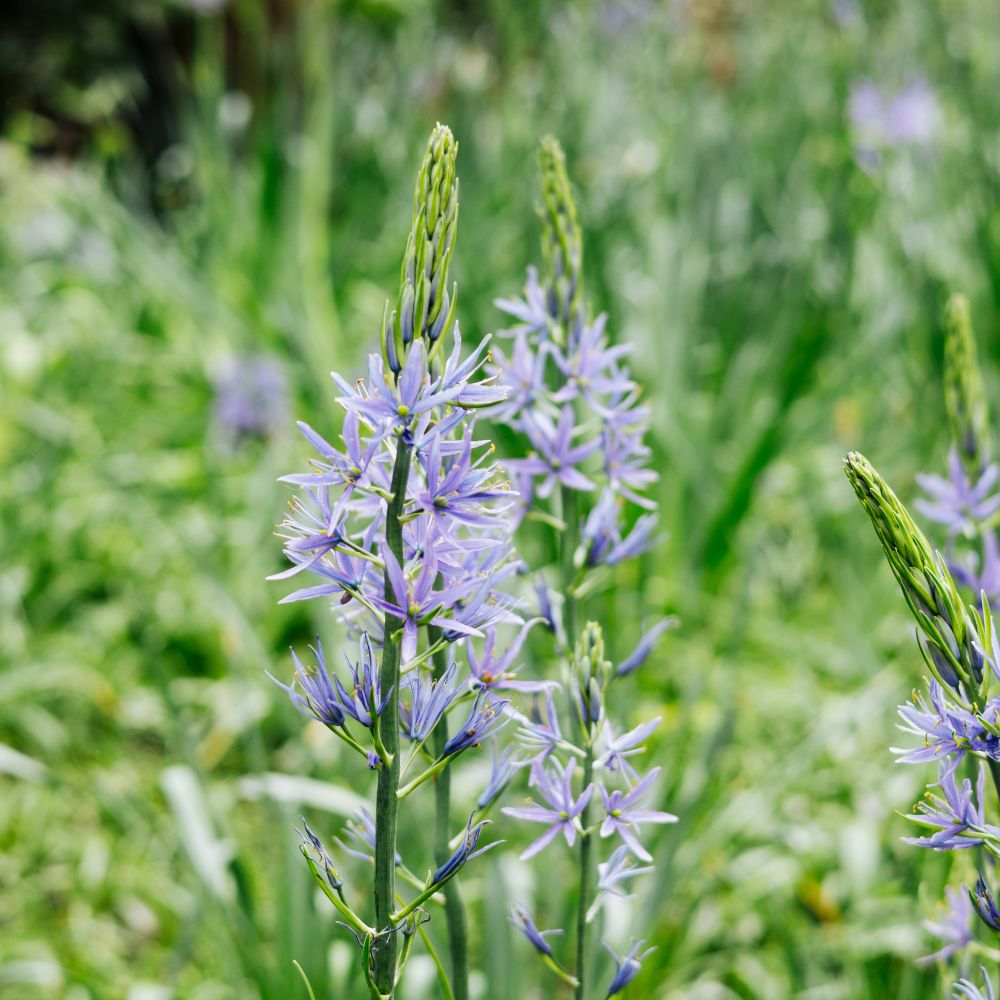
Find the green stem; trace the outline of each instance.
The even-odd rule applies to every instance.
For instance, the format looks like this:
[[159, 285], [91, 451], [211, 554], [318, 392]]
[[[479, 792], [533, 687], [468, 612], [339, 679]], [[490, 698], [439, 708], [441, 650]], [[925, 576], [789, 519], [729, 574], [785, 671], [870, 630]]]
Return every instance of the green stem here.
[[408, 795], [427, 780], [437, 775], [448, 767], [452, 760], [454, 755], [445, 758], [441, 758], [404, 786], [398, 789], [396, 798], [400, 801]]
[[[444, 889], [446, 922], [450, 953], [454, 1000], [469, 1000], [468, 983], [469, 965], [466, 915], [457, 880], [453, 878]], [[441, 867], [450, 857], [449, 845], [451, 825], [451, 768], [447, 767], [435, 778], [435, 815], [433, 844], [435, 863]], [[438, 757], [443, 757], [448, 737], [447, 716], [443, 716], [433, 731], [433, 745]], [[442, 648], [433, 655], [434, 677], [439, 682], [447, 668], [447, 651]], [[432, 646], [439, 637], [440, 629], [432, 627], [429, 630]]]
[[[379, 725], [382, 742], [392, 760], [379, 767], [376, 800], [376, 832], [374, 885], [376, 928], [385, 933], [379, 940], [374, 957], [374, 980], [381, 994], [391, 997], [394, 992], [396, 964], [396, 937], [391, 932], [391, 917], [395, 896], [395, 861], [398, 806], [397, 793], [399, 778], [399, 742], [398, 705], [402, 622], [387, 613], [384, 630], [385, 639], [380, 675], [381, 691], [393, 690], [381, 715]], [[411, 447], [399, 438], [392, 478], [392, 499], [387, 506], [385, 534], [388, 546], [401, 565], [403, 560], [400, 516], [404, 506], [411, 459]], [[387, 573], [384, 582], [386, 600], [395, 600]]]
[[560, 560], [563, 600], [563, 624], [567, 658], [571, 657], [576, 639], [576, 599], [573, 589], [576, 574], [574, 566], [574, 557], [578, 542], [578, 498], [575, 490], [563, 486], [561, 490], [562, 519], [566, 527], [561, 535]]
[[990, 759], [989, 762], [989, 769], [998, 797], [998, 801], [1000, 801], [1000, 762]]
[[440, 958], [437, 953], [429, 936], [426, 932], [422, 925], [418, 925], [418, 931], [433, 961], [437, 971], [439, 982], [443, 991], [445, 1000], [455, 1000], [455, 995], [448, 980], [446, 971]]
[[[579, 896], [577, 914], [576, 939], [576, 974], [577, 984], [575, 994], [576, 1000], [585, 1000], [587, 984], [587, 914], [590, 904], [591, 889], [593, 878], [593, 861], [592, 857], [593, 833], [590, 828], [591, 803], [588, 802], [580, 816], [583, 833], [580, 840]], [[593, 749], [592, 742], [588, 742], [583, 768], [583, 789], [591, 784], [593, 769]]]

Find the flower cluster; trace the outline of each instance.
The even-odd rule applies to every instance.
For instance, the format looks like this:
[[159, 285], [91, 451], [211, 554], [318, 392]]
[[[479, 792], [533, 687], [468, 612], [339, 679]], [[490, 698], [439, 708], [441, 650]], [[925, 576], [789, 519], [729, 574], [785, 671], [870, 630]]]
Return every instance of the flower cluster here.
[[[638, 669], [674, 619], [658, 620], [616, 667], [606, 658], [601, 628], [591, 621], [578, 633], [577, 619], [583, 602], [611, 577], [613, 568], [650, 550], [659, 542], [655, 504], [643, 492], [657, 481], [644, 435], [651, 415], [627, 366], [630, 345], [611, 343], [606, 316], [589, 317], [583, 297], [581, 234], [561, 148], [551, 137], [540, 148], [544, 268], [529, 268], [523, 299], [497, 299], [497, 306], [516, 322], [500, 334], [509, 344], [494, 351], [490, 372], [509, 393], [495, 412], [520, 435], [521, 448], [504, 460], [519, 498], [518, 517], [556, 529], [560, 560], [556, 568], [534, 567], [540, 619], [558, 638], [573, 716], [567, 723], [560, 719], [552, 682], [505, 682], [537, 694], [530, 712], [510, 710], [517, 720], [518, 756], [506, 767], [521, 767], [528, 775], [528, 803], [503, 808], [505, 815], [531, 825], [536, 835], [520, 856], [526, 861], [560, 841], [576, 854], [580, 881], [573, 971], [557, 960], [549, 936], [563, 934], [560, 929], [539, 931], [526, 907], [517, 906], [510, 917], [548, 967], [582, 997], [588, 995], [587, 943], [590, 930], [609, 896], [624, 896], [630, 879], [651, 871], [652, 856], [639, 839], [645, 825], [673, 823], [677, 818], [649, 805], [661, 769], [640, 776], [634, 762], [660, 721], [656, 718], [621, 733], [609, 718], [609, 692], [614, 682]], [[638, 974], [645, 955], [639, 942], [619, 959], [606, 996], [620, 992]], [[507, 665], [501, 660], [487, 670], [473, 669], [485, 686]], [[606, 860], [598, 858], [598, 844], [610, 843]], [[644, 512], [633, 519], [627, 510], [631, 505]]]

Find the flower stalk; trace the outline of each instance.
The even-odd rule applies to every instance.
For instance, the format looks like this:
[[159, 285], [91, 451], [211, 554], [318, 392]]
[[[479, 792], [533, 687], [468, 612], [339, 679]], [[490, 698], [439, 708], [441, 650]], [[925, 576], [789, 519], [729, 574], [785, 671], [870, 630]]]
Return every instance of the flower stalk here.
[[[374, 890], [376, 926], [385, 933], [374, 956], [374, 983], [382, 994], [391, 996], [395, 985], [396, 965], [396, 942], [391, 920], [395, 895], [395, 863], [398, 809], [399, 759], [399, 701], [402, 622], [388, 614], [385, 621], [386, 640], [381, 667], [381, 690], [391, 692], [379, 721], [383, 747], [389, 758], [379, 770], [376, 797], [376, 821]], [[402, 530], [400, 518], [405, 500], [411, 460], [411, 447], [401, 439], [398, 443], [391, 483], [392, 497], [387, 506], [385, 532], [387, 545], [397, 560], [402, 560]], [[384, 574], [385, 600], [390, 600], [392, 583], [387, 568]]]

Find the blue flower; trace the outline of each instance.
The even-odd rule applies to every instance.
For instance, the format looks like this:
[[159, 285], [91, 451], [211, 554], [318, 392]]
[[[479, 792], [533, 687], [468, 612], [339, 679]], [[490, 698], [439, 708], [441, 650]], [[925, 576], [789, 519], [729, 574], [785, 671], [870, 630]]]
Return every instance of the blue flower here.
[[543, 619], [535, 617], [524, 624], [514, 639], [502, 654], [496, 653], [496, 631], [488, 628], [481, 658], [475, 651], [471, 642], [467, 648], [467, 656], [474, 685], [493, 690], [514, 690], [526, 693], [544, 691], [558, 685], [552, 681], [522, 681], [516, 679], [516, 670], [510, 668], [517, 657], [530, 630], [536, 625], [542, 623]]
[[618, 790], [609, 792], [604, 785], [600, 786], [606, 815], [600, 830], [602, 838], [618, 833], [624, 842], [640, 860], [651, 862], [652, 858], [633, 833], [633, 829], [645, 823], [667, 824], [677, 822], [677, 817], [669, 813], [642, 808], [642, 799], [660, 774], [660, 768], [653, 768], [648, 775], [632, 788], [625, 792]]
[[443, 716], [462, 693], [462, 687], [457, 678], [458, 670], [457, 664], [453, 662], [438, 680], [423, 679], [419, 670], [412, 671], [403, 682], [403, 686], [410, 691], [411, 706], [400, 705], [400, 714], [405, 733], [413, 742], [425, 741]]
[[[274, 682], [287, 692], [294, 705], [304, 715], [311, 716], [326, 726], [333, 727], [343, 726], [345, 722], [344, 706], [339, 697], [328, 671], [321, 644], [317, 637], [316, 646], [309, 647], [316, 660], [316, 665], [304, 666], [293, 649], [290, 651], [296, 668], [291, 685], [285, 685], [269, 674]], [[301, 690], [301, 694], [296, 688], [296, 684]]]
[[545, 338], [556, 321], [550, 309], [546, 292], [539, 282], [537, 268], [529, 267], [527, 271], [527, 281], [524, 289], [525, 299], [497, 299], [493, 302], [498, 308], [520, 321], [519, 325], [506, 332], [513, 334], [520, 332], [527, 332]]
[[[988, 751], [997, 747], [997, 739], [988, 732], [977, 716], [954, 704], [948, 697], [943, 686], [934, 679], [929, 683], [930, 705], [921, 695], [914, 693], [912, 702], [899, 707], [898, 711], [905, 724], [899, 727], [901, 731], [913, 734], [921, 741], [916, 748], [891, 748], [900, 763], [924, 763], [938, 760], [943, 756], [949, 756], [958, 761], [970, 750]], [[996, 705], [991, 710], [996, 714]]]
[[969, 891], [969, 898], [978, 915], [985, 924], [994, 931], [1000, 933], [1000, 910], [997, 906], [992, 893], [987, 884], [983, 872], [980, 868], [975, 888]]
[[983, 844], [986, 838], [993, 839], [1000, 835], [1000, 830], [985, 823], [983, 808], [985, 769], [980, 765], [975, 794], [970, 779], [964, 779], [959, 788], [955, 778], [956, 761], [945, 758], [939, 762], [939, 778], [937, 786], [944, 795], [926, 793], [925, 799], [916, 805], [916, 812], [908, 817], [912, 821], [933, 831], [928, 837], [904, 838], [904, 842], [936, 850], [966, 849]]
[[639, 973], [642, 961], [656, 949], [651, 948], [640, 954], [640, 950], [644, 942], [640, 940], [633, 943], [628, 953], [623, 957], [619, 957], [615, 952], [606, 942], [602, 942], [616, 963], [616, 973], [609, 985], [606, 998], [622, 991]]
[[625, 881], [655, 871], [652, 866], [636, 867], [632, 861], [632, 854], [627, 846], [619, 845], [606, 861], [598, 864], [598, 875], [597, 894], [587, 914], [587, 922], [592, 920], [607, 897], [612, 895], [624, 898], [632, 895], [620, 887]]
[[549, 935], [558, 935], [564, 932], [560, 929], [552, 929], [541, 931], [536, 926], [530, 913], [524, 906], [517, 904], [512, 908], [509, 920], [527, 939], [538, 952], [544, 956], [552, 957], [553, 953], [551, 947], [544, 938]]
[[536, 494], [543, 499], [549, 497], [557, 484], [579, 491], [592, 491], [596, 485], [575, 467], [582, 462], [599, 447], [599, 440], [594, 439], [578, 445], [573, 445], [574, 427], [574, 415], [572, 407], [567, 405], [562, 408], [559, 420], [556, 425], [543, 413], [534, 414], [531, 420], [526, 423], [524, 430], [536, 453], [531, 457], [507, 461], [507, 465], [538, 480], [534, 487]]
[[595, 766], [613, 772], [623, 772], [630, 781], [638, 781], [638, 774], [630, 764], [628, 758], [645, 752], [644, 741], [653, 733], [660, 723], [660, 717], [657, 717], [615, 738], [610, 722], [606, 721], [601, 733], [599, 750]]
[[946, 887], [947, 906], [944, 917], [938, 921], [926, 920], [923, 925], [928, 932], [944, 942], [941, 948], [931, 954], [918, 958], [917, 963], [922, 965], [947, 960], [953, 955], [965, 949], [973, 939], [972, 922], [973, 909], [968, 895], [962, 888]]
[[970, 482], [958, 451], [953, 448], [948, 458], [949, 474], [947, 479], [932, 475], [918, 475], [917, 482], [929, 494], [930, 500], [916, 500], [915, 507], [926, 517], [945, 526], [950, 534], [964, 534], [972, 536], [1000, 510], [1000, 491], [997, 487], [1000, 479], [1000, 468], [995, 464], [989, 464], [975, 483]]
[[564, 767], [554, 760], [550, 764], [553, 774], [549, 774], [544, 763], [537, 760], [531, 766], [531, 784], [547, 802], [548, 806], [504, 807], [503, 812], [515, 818], [533, 822], [548, 824], [548, 829], [520, 855], [521, 860], [526, 860], [543, 849], [561, 833], [568, 846], [573, 846], [580, 828], [579, 817], [591, 799], [594, 785], [588, 785], [578, 796], [574, 796], [572, 786], [575, 764], [572, 760]]
[[482, 820], [473, 827], [472, 823], [473, 813], [468, 822], [465, 834], [460, 845], [446, 862], [435, 871], [432, 877], [432, 884], [440, 884], [451, 878], [470, 860], [488, 851], [502, 843], [502, 841], [495, 841], [480, 849], [476, 849], [482, 832], [485, 827], [491, 824], [491, 820]]
[[505, 724], [507, 719], [504, 713], [509, 703], [507, 700], [487, 700], [485, 706], [480, 708], [481, 698], [477, 697], [464, 724], [460, 728], [446, 743], [443, 751], [445, 756], [451, 756], [473, 747], [478, 747], [486, 737]]
[[978, 987], [970, 980], [966, 978], [960, 980], [954, 985], [953, 1000], [996, 1000], [992, 984], [984, 967], [980, 966], [980, 971], [984, 980], [984, 987]]
[[515, 760], [515, 748], [509, 745], [498, 752], [496, 741], [493, 741], [492, 756], [490, 776], [486, 786], [477, 801], [477, 808], [481, 811], [486, 809], [496, 801], [506, 788], [516, 773], [519, 765]]
[[637, 644], [633, 651], [616, 667], [616, 675], [625, 676], [631, 673], [643, 664], [657, 644], [661, 636], [668, 630], [677, 626], [678, 618], [669, 617], [661, 620], [648, 629]]

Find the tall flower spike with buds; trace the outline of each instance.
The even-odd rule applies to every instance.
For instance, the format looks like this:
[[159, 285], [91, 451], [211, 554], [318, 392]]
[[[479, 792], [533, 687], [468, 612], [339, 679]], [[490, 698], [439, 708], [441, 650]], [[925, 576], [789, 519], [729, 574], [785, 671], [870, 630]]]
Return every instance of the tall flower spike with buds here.
[[[476, 418], [507, 396], [495, 375], [482, 375], [488, 356], [485, 341], [464, 355], [447, 278], [458, 218], [457, 145], [449, 129], [438, 125], [430, 138], [419, 173], [396, 306], [382, 324], [380, 352], [369, 355], [366, 378], [354, 383], [334, 374], [344, 418], [343, 447], [304, 424], [301, 430], [319, 456], [313, 472], [284, 478], [304, 491], [281, 528], [290, 569], [274, 579], [315, 577], [319, 584], [298, 588], [289, 599], [332, 601], [336, 616], [360, 642], [360, 657], [338, 673], [315, 646], [316, 666], [297, 665], [296, 681], [286, 689], [296, 706], [328, 727], [361, 756], [364, 767], [377, 773], [372, 821], [354, 830], [366, 850], [347, 849], [372, 860], [374, 915], [365, 920], [347, 903], [347, 890], [318, 838], [307, 832], [305, 854], [323, 889], [361, 945], [362, 970], [373, 1000], [391, 999], [431, 897], [443, 895], [452, 970], [444, 992], [460, 1000], [469, 998], [465, 917], [457, 885], [464, 867], [492, 845], [479, 846], [487, 822], [470, 819], [458, 850], [451, 848], [450, 769], [458, 759], [498, 731], [506, 720], [507, 701], [494, 698], [464, 665], [482, 660], [468, 650], [459, 657], [451, 647], [483, 640], [492, 651], [496, 629], [522, 623], [500, 586], [515, 572], [508, 517], [513, 502], [490, 442], [476, 433]], [[434, 778], [433, 870], [424, 881], [413, 875], [396, 849], [400, 805]], [[419, 891], [408, 903], [400, 895], [396, 876]], [[449, 738], [449, 715], [457, 709], [463, 722]], [[405, 753], [400, 744], [401, 728], [410, 741]]]
[[[933, 676], [927, 698], [915, 693], [911, 704], [901, 707], [902, 729], [916, 737], [920, 746], [896, 751], [902, 764], [937, 763], [937, 781], [908, 818], [922, 829], [922, 836], [905, 838], [906, 843], [938, 851], [964, 851], [1000, 857], [1000, 828], [991, 821], [986, 794], [985, 770], [990, 767], [995, 791], [1000, 797], [1000, 698], [988, 696], [990, 683], [998, 674], [998, 650], [988, 603], [980, 609], [963, 603], [944, 559], [935, 551], [889, 486], [863, 457], [852, 452], [845, 460], [845, 471], [873, 525], [918, 626], [918, 639], [924, 659]], [[921, 962], [951, 960], [975, 940], [970, 921], [974, 909], [994, 937], [1000, 924], [987, 886], [981, 875], [973, 890], [948, 888], [948, 919], [924, 924], [945, 944]], [[956, 773], [967, 755], [979, 758], [976, 784]], [[971, 998], [985, 995], [967, 979], [955, 986], [955, 998]], [[987, 979], [986, 987], [992, 997], [992, 987]]]
[[945, 348], [945, 401], [953, 441], [969, 479], [976, 481], [991, 458], [991, 446], [988, 409], [979, 366], [968, 301], [964, 296], [956, 293], [948, 301], [945, 316], [946, 329]]
[[554, 137], [548, 135], [540, 144], [539, 156], [541, 180], [541, 214], [544, 230], [542, 245], [547, 282], [547, 301], [550, 314], [567, 328], [577, 319], [582, 293], [582, 272], [583, 244], [562, 147]]
[[[644, 435], [651, 415], [627, 366], [630, 345], [613, 343], [605, 314], [591, 319], [583, 292], [583, 240], [563, 153], [556, 139], [546, 138], [539, 149], [543, 270], [529, 269], [523, 300], [498, 299], [496, 305], [515, 319], [514, 327], [499, 334], [513, 339], [509, 352], [495, 350], [493, 371], [512, 394], [497, 410], [522, 443], [504, 462], [520, 495], [519, 517], [525, 531], [537, 523], [555, 530], [559, 565], [547, 571], [559, 581], [551, 589], [536, 565], [533, 581], [540, 605], [539, 617], [556, 637], [569, 695], [570, 717], [562, 723], [553, 690], [542, 690], [532, 712], [516, 714], [523, 765], [530, 775], [531, 802], [503, 810], [508, 816], [545, 827], [521, 856], [572, 849], [578, 870], [573, 974], [554, 962], [551, 943], [538, 940], [520, 909], [512, 917], [555, 973], [568, 983], [572, 978], [577, 999], [593, 994], [589, 929], [601, 912], [600, 899], [618, 891], [619, 879], [649, 871], [625, 865], [619, 856], [602, 863], [598, 855], [601, 833], [623, 838], [636, 857], [651, 857], [637, 836], [642, 823], [672, 822], [675, 818], [637, 802], [656, 778], [657, 768], [644, 779], [632, 764], [656, 725], [638, 720], [612, 727], [614, 684], [640, 668], [671, 621], [655, 623], [630, 653], [623, 647], [618, 670], [604, 648], [603, 632], [596, 621], [578, 626], [583, 601], [612, 582], [618, 565], [641, 556], [661, 540], [656, 530], [655, 503], [642, 492], [656, 481]], [[633, 955], [624, 960], [612, 984], [615, 992], [639, 972], [639, 960]], [[494, 671], [477, 670], [484, 687], [494, 683]], [[634, 517], [633, 505], [650, 513]]]
[[942, 684], [965, 696], [980, 697], [988, 680], [984, 651], [990, 648], [991, 621], [988, 609], [982, 615], [964, 605], [952, 576], [942, 556], [934, 550], [908, 512], [885, 481], [862, 455], [850, 452], [844, 463], [847, 476], [874, 526], [886, 556], [920, 629], [920, 645], [929, 669]]
[[971, 325], [968, 302], [956, 294], [949, 301], [946, 312], [945, 365], [945, 403], [952, 437], [946, 476], [922, 475], [916, 479], [928, 497], [917, 502], [917, 510], [929, 519], [943, 525], [947, 533], [946, 557], [949, 568], [957, 582], [982, 602], [988, 602], [995, 607], [1000, 603], [1000, 543], [996, 528], [1000, 520], [1000, 466], [993, 459], [988, 410]]
[[459, 183], [456, 174], [457, 143], [449, 129], [439, 125], [431, 135], [415, 186], [413, 218], [402, 266], [400, 289], [396, 308], [384, 326], [382, 334], [383, 357], [388, 368], [396, 374], [402, 369], [411, 344], [416, 340], [426, 338], [428, 354], [434, 355], [447, 333], [454, 314], [456, 290], [448, 291], [448, 270], [456, 239], [459, 201]]

